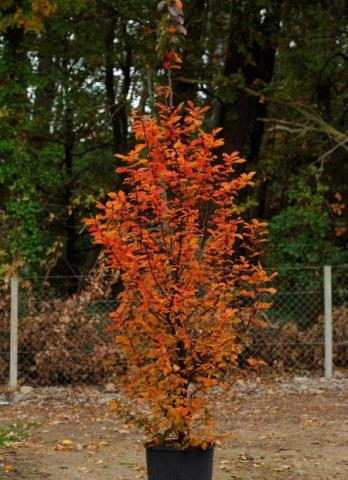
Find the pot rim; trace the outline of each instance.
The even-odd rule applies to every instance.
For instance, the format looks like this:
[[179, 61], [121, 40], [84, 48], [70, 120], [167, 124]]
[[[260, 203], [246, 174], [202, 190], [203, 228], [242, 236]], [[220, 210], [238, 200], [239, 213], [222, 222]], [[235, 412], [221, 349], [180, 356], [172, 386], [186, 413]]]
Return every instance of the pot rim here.
[[214, 444], [211, 444], [206, 447], [208, 448], [203, 449], [203, 448], [199, 446], [183, 448], [178, 447], [166, 446], [155, 446], [144, 444], [144, 446], [146, 450], [160, 451], [165, 451], [170, 452], [168, 451], [179, 452], [200, 451], [204, 452], [205, 451], [213, 450], [215, 446]]

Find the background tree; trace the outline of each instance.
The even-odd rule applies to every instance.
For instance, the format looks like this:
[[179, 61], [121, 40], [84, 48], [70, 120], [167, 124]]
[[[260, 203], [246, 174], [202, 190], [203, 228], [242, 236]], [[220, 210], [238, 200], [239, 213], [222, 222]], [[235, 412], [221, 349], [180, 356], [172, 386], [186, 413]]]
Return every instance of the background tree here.
[[[129, 113], [135, 107], [144, 113], [153, 111], [155, 86], [165, 73], [155, 51], [158, 36], [156, 12], [158, 0], [103, 1], [29, 0], [5, 0], [0, 7], [0, 42], [1, 72], [0, 115], [0, 220], [2, 235], [0, 241], [1, 269], [15, 260], [34, 272], [87, 273], [99, 252], [89, 241], [80, 219], [88, 214], [96, 197], [100, 198], [116, 183], [121, 187], [122, 177], [111, 177], [109, 172], [122, 161], [113, 155], [132, 146], [129, 129]], [[195, 102], [210, 103], [213, 109], [205, 122], [211, 127], [222, 127], [227, 149], [237, 149], [250, 160], [250, 168], [258, 171], [256, 191], [244, 195], [242, 200], [246, 215], [257, 215], [271, 222], [271, 243], [267, 259], [269, 264], [320, 263], [324, 261], [346, 261], [347, 224], [347, 131], [348, 9], [345, 1], [235, 0], [186, 0], [185, 5], [187, 39], [182, 45], [184, 62], [182, 70], [174, 75], [175, 103], [191, 97]], [[309, 231], [309, 236], [295, 237], [293, 231]], [[308, 237], [313, 248], [308, 253]]]

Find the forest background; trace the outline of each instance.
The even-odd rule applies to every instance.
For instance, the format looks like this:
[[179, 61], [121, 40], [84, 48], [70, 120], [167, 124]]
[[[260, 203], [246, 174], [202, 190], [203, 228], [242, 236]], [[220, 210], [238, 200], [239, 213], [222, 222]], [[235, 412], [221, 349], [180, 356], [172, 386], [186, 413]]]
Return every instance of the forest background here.
[[[27, 274], [86, 275], [95, 263], [99, 250], [91, 241], [81, 219], [93, 215], [95, 200], [103, 200], [107, 191], [120, 189], [123, 180], [113, 171], [120, 164], [114, 153], [125, 153], [133, 144], [129, 127], [132, 108], [150, 113], [154, 110], [156, 85], [163, 81], [165, 73], [156, 51], [161, 14], [157, 9], [158, 0], [21, 0], [0, 0], [0, 275], [19, 270]], [[248, 161], [245, 168], [256, 171], [256, 188], [249, 190], [241, 200], [245, 218], [256, 216], [269, 222], [270, 238], [263, 260], [271, 268], [348, 263], [347, 239], [348, 141], [348, 3], [343, 0], [187, 0], [184, 5], [187, 36], [182, 46], [183, 66], [174, 79], [175, 102], [191, 99], [200, 104], [210, 104], [207, 128], [222, 127], [226, 151], [238, 150]]]

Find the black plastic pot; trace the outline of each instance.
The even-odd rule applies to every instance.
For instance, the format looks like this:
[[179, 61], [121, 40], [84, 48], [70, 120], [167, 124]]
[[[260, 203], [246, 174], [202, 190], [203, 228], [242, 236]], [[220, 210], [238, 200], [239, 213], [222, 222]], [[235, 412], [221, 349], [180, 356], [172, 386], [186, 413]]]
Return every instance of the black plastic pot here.
[[212, 480], [213, 460], [214, 447], [210, 446], [205, 450], [198, 448], [194, 448], [182, 449], [166, 447], [146, 447], [146, 456], [148, 476], [148, 480]]

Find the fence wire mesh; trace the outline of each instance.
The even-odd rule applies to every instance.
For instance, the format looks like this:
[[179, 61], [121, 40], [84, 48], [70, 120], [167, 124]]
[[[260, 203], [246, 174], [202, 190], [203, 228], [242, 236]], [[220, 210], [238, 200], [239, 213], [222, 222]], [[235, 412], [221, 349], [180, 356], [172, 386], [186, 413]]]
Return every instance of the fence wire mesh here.
[[263, 328], [252, 329], [250, 333], [247, 354], [265, 361], [267, 365], [275, 369], [286, 371], [292, 370], [297, 372], [310, 371], [317, 371], [323, 368], [324, 359], [323, 312], [324, 307], [323, 288], [323, 277], [322, 268], [294, 269], [290, 268], [278, 270], [274, 283], [277, 292], [264, 300], [272, 302], [272, 307], [264, 313], [266, 324]]
[[[117, 352], [112, 337], [112, 333], [106, 329], [110, 321], [108, 314], [115, 309], [117, 304], [116, 297], [112, 292], [113, 281], [103, 289], [107, 281], [103, 279], [100, 286], [98, 278], [88, 277], [79, 279], [76, 285], [77, 278], [63, 277], [59, 278], [47, 278], [42, 282], [35, 280], [21, 283], [19, 295], [19, 313], [20, 323], [18, 353], [19, 369], [20, 375], [26, 382], [44, 384], [79, 383], [98, 383], [108, 380], [117, 357]], [[75, 293], [62, 295], [57, 293], [62, 291], [63, 283], [65, 292], [78, 287]]]
[[9, 370], [10, 354], [10, 286], [9, 282], [4, 279], [0, 278], [0, 383], [4, 383], [4, 381], [8, 381]]
[[[23, 278], [19, 283], [18, 376], [20, 383], [45, 385], [75, 383], [101, 383], [110, 381], [117, 368], [123, 368], [113, 338], [113, 334], [105, 328], [110, 322], [109, 315], [117, 306], [117, 277], [90, 277], [77, 277]], [[272, 307], [262, 313], [265, 326], [249, 328], [240, 362], [242, 367], [248, 357], [260, 358], [273, 370], [298, 372], [322, 372], [324, 363], [324, 318], [323, 267], [279, 269], [273, 283], [277, 291], [274, 295], [264, 294], [261, 301], [272, 302]], [[333, 321], [333, 358], [335, 367], [348, 368], [348, 267], [332, 267]], [[0, 383], [8, 382], [10, 340], [10, 295], [9, 282], [0, 279], [1, 300], [0, 305]]]
[[347, 368], [348, 366], [348, 267], [342, 266], [343, 267], [339, 267], [332, 268], [332, 283], [333, 287], [332, 291], [333, 311], [333, 362], [336, 367]]

